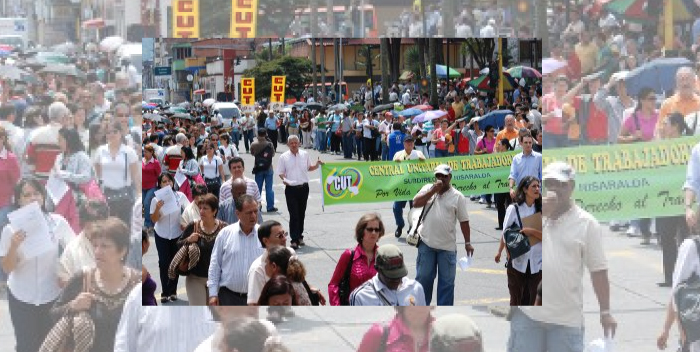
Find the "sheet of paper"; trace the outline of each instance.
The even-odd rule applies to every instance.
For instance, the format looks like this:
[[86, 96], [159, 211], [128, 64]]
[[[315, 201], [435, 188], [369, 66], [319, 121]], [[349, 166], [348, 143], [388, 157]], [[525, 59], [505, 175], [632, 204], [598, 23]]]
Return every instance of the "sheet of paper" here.
[[179, 188], [187, 179], [185, 175], [182, 173], [178, 171], [178, 173], [177, 171], [174, 178]]
[[174, 193], [171, 188], [163, 188], [155, 191], [155, 198], [160, 201], [163, 200], [164, 204], [160, 210], [162, 215], [167, 215], [172, 213], [179, 212], [180, 208]]
[[65, 194], [69, 191], [69, 187], [66, 182], [52, 174], [51, 174], [47, 182], [46, 187], [47, 193], [52, 200], [54, 204], [58, 204]]
[[[537, 230], [542, 231], [542, 213], [535, 213], [535, 214], [521, 219], [524, 227], [532, 228]], [[531, 246], [542, 241], [533, 237], [528, 237]]]
[[46, 220], [45, 216], [37, 202], [33, 202], [8, 214], [8, 218], [10, 222], [13, 232], [24, 231], [26, 235], [24, 242], [20, 245], [19, 249], [24, 258], [32, 258], [37, 257], [48, 251], [51, 251], [54, 247], [54, 242], [49, 240], [49, 226]]
[[467, 271], [467, 269], [471, 266], [472, 262], [472, 256], [466, 256], [459, 259], [458, 264], [461, 270], [463, 271]]

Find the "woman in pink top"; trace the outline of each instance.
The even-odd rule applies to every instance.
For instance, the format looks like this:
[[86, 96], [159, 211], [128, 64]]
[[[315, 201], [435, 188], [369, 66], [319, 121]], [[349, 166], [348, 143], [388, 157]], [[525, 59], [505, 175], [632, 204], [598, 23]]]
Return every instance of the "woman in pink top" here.
[[[355, 235], [358, 245], [353, 249], [346, 249], [340, 258], [328, 287], [330, 302], [331, 306], [348, 305], [348, 297], [352, 291], [376, 275], [375, 262], [375, 257], [378, 240], [385, 234], [385, 228], [381, 219], [378, 214], [374, 213], [362, 215], [356, 226]], [[350, 265], [349, 284], [349, 289], [346, 297], [341, 298], [339, 292], [340, 284], [345, 275], [348, 265]]]
[[656, 109], [656, 96], [654, 92], [651, 88], [646, 87], [640, 90], [636, 107], [633, 113], [624, 119], [621, 131], [618, 139], [618, 143], [629, 143], [645, 141], [651, 141], [654, 137], [655, 128], [658, 118], [658, 113]]
[[13, 195], [14, 187], [18, 182], [20, 178], [20, 169], [18, 161], [15, 155], [11, 152], [8, 134], [4, 128], [0, 126], [0, 229], [7, 223], [7, 214], [12, 210], [11, 202]]
[[494, 152], [494, 147], [496, 143], [495, 130], [493, 126], [489, 125], [485, 129], [485, 134], [477, 140], [475, 151], [475, 154], [479, 155], [482, 154], [490, 154]]
[[389, 352], [425, 352], [429, 351], [429, 340], [432, 326], [435, 319], [432, 314], [434, 307], [416, 306], [414, 307], [395, 307], [396, 313], [395, 317], [387, 324], [375, 323], [365, 334], [361, 342], [357, 352], [374, 352], [378, 351]]

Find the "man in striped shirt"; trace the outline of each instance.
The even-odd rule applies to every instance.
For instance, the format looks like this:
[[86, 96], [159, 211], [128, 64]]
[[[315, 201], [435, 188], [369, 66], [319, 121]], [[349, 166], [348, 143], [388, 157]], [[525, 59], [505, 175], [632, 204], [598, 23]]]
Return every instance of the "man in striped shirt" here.
[[253, 263], [264, 251], [258, 239], [258, 202], [251, 196], [246, 194], [236, 200], [236, 211], [239, 221], [224, 228], [216, 238], [212, 253], [208, 276], [207, 286], [209, 290], [209, 305], [247, 305], [248, 282], [247, 277], [248, 271]]
[[247, 194], [253, 196], [258, 203], [261, 204], [261, 196], [257, 184], [254, 180], [244, 176], [244, 162], [242, 158], [238, 157], [234, 157], [229, 160], [228, 164], [232, 177], [221, 185], [219, 196], [219, 202], [224, 202], [232, 197], [231, 193], [232, 183], [234, 179], [242, 178], [246, 182], [247, 188]]

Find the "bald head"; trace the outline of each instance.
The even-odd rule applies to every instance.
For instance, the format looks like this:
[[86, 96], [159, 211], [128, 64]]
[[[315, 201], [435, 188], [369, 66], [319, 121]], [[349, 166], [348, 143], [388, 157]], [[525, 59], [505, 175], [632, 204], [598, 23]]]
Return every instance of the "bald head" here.
[[513, 130], [515, 129], [515, 119], [514, 115], [510, 114], [505, 117], [505, 125], [507, 129], [512, 131]]
[[697, 79], [697, 75], [691, 67], [684, 66], [678, 69], [676, 75], [676, 85], [678, 92], [682, 95], [692, 95], [694, 91]]
[[233, 199], [237, 199], [241, 196], [247, 193], [247, 186], [246, 181], [242, 178], [237, 178], [232, 181], [232, 187], [231, 191]]

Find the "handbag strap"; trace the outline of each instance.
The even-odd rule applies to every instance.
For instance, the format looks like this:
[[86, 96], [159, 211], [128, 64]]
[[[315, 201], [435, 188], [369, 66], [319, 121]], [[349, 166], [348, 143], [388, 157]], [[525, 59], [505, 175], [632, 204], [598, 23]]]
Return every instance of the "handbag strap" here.
[[428, 207], [424, 207], [422, 211], [418, 221], [415, 228], [417, 230], [419, 227], [424, 218], [432, 207], [435, 202], [436, 199], [434, 199], [430, 204]]
[[513, 203], [514, 207], [516, 211], [517, 218], [521, 229], [523, 228], [521, 217], [519, 213], [519, 208], [517, 204], [515, 203]]
[[354, 254], [354, 248], [350, 253], [350, 258], [346, 267], [343, 277], [343, 281], [348, 280], [349, 280], [351, 271], [351, 267], [353, 262]]
[[394, 305], [390, 303], [386, 297], [379, 291], [377, 290], [375, 285], [373, 281], [371, 284], [374, 291], [377, 295], [384, 306], [394, 306]]

